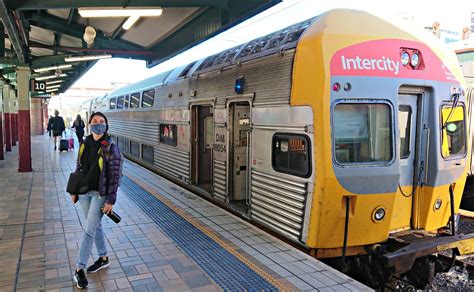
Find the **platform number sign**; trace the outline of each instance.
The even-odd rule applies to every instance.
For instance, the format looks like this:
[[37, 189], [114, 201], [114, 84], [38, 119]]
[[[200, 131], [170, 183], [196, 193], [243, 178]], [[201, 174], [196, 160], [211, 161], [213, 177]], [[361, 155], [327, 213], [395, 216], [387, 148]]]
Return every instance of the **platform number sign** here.
[[46, 86], [46, 81], [38, 81], [33, 79], [31, 82], [31, 91], [34, 92], [43, 92], [47, 89]]

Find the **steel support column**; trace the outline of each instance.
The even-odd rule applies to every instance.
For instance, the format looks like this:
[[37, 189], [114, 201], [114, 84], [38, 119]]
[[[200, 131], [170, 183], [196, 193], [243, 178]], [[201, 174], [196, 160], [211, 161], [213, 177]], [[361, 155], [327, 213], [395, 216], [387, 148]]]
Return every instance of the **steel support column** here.
[[[3, 105], [3, 91], [1, 96], [0, 94], [0, 160], [4, 160], [4, 142], [3, 135], [4, 137], [3, 124], [3, 110], [4, 112]], [[4, 88], [3, 87], [3, 83], [4, 82], [0, 81], [0, 87]]]
[[18, 128], [16, 116], [17, 114], [17, 108], [18, 104], [16, 95], [14, 89], [10, 89], [10, 113], [11, 123], [10, 121], [11, 129], [11, 142], [12, 146], [16, 146], [16, 143], [18, 139], [17, 137], [18, 135]]
[[32, 172], [31, 151], [31, 143], [30, 108], [30, 98], [29, 85], [30, 71], [29, 67], [17, 67], [18, 96], [18, 102], [19, 146], [19, 172]]
[[9, 100], [10, 93], [10, 89], [8, 84], [4, 84], [2, 91], [3, 91], [4, 111], [4, 118], [5, 124], [4, 128], [5, 132], [5, 148], [6, 152], [10, 152], [12, 150], [11, 139], [11, 127], [10, 120], [11, 122], [10, 113], [10, 98]]

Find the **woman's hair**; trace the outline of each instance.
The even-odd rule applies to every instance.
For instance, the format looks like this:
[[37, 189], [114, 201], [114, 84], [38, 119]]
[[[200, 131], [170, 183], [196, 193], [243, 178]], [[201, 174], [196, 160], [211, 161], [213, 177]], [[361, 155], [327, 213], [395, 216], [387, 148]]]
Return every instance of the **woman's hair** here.
[[81, 120], [81, 117], [79, 113], [76, 117], [76, 120]]
[[103, 113], [99, 112], [96, 112], [92, 113], [88, 122], [90, 125], [91, 123], [91, 122], [94, 116], [98, 116], [103, 117], [106, 123], [106, 132], [108, 132], [109, 126], [108, 127], [108, 122], [107, 118]]

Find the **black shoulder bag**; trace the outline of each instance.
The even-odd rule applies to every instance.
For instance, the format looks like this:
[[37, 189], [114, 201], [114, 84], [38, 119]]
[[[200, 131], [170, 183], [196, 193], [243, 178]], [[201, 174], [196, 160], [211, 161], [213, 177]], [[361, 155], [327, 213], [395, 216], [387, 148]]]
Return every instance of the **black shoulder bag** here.
[[[67, 186], [67, 192], [71, 194], [77, 195], [78, 194], [86, 194], [89, 190], [89, 185], [90, 177], [92, 173], [93, 167], [90, 167], [90, 168], [87, 173], [83, 173], [81, 169], [77, 172], [74, 172], [70, 174]], [[98, 154], [97, 158], [93, 164], [90, 165], [93, 166], [98, 163], [99, 157], [100, 159], [100, 154]]]

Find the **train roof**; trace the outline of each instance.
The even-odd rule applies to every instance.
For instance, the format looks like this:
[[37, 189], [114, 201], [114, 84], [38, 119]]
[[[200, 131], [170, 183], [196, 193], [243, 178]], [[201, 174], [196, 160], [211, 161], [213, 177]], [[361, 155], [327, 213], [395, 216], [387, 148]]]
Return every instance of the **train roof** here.
[[266, 35], [215, 54], [159, 74], [133, 84], [128, 85], [113, 91], [108, 96], [113, 97], [132, 93], [179, 80], [234, 64], [243, 62], [285, 50], [295, 48], [299, 39], [303, 33], [317, 17], [311, 18]]

